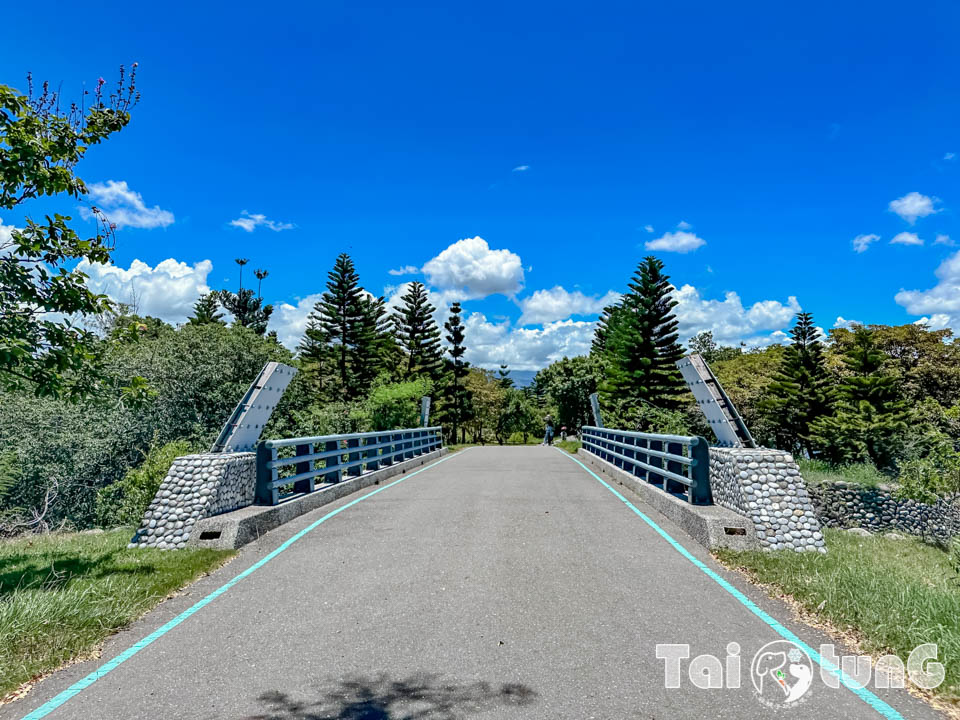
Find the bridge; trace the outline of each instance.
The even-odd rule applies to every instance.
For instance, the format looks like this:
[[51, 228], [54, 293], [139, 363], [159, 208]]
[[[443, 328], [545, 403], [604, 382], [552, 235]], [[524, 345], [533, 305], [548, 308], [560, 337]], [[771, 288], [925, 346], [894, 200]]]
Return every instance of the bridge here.
[[[102, 656], [55, 673], [22, 702], [0, 709], [0, 719], [25, 717], [150, 719], [165, 718], [281, 719], [358, 718], [811, 718], [937, 717], [931, 709], [902, 690], [832, 688], [819, 680], [799, 707], [777, 709], [761, 703], [749, 678], [752, 655], [768, 643], [787, 639], [815, 649], [827, 638], [795, 621], [789, 608], [720, 566], [702, 545], [630, 490], [560, 449], [544, 447], [477, 447], [449, 454], [300, 516], [244, 547], [237, 559], [169, 601], [108, 643]], [[701, 689], [691, 681], [690, 662], [704, 653], [718, 657], [724, 672], [723, 688]], [[667, 661], [657, 657], [656, 645], [689, 645], [689, 658], [680, 659], [679, 688], [665, 687]], [[741, 667], [739, 688], [732, 680], [736, 656]]]

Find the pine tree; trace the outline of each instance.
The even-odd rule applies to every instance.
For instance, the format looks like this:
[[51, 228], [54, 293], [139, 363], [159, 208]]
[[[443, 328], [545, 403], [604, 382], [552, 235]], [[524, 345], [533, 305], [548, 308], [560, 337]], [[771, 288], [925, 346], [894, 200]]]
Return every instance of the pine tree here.
[[312, 393], [322, 397], [326, 397], [331, 385], [333, 357], [326, 335], [315, 310], [308, 317], [307, 324], [304, 335], [297, 348], [301, 361], [302, 369]]
[[434, 381], [435, 390], [442, 386], [443, 374], [443, 362], [440, 344], [440, 331], [433, 317], [436, 308], [429, 303], [426, 290], [423, 284], [415, 281], [411, 283], [406, 293], [402, 298], [403, 306], [394, 314], [393, 319], [396, 336], [404, 356], [401, 379], [407, 380], [419, 377], [427, 377]]
[[227, 290], [220, 290], [217, 296], [222, 307], [232, 314], [236, 324], [249, 328], [261, 336], [265, 334], [273, 309], [272, 305], [263, 305], [262, 298], [255, 297], [252, 289], [241, 289], [235, 294]]
[[838, 391], [839, 398], [833, 415], [822, 417], [813, 424], [811, 439], [823, 449], [825, 456], [833, 462], [842, 463], [870, 461], [880, 468], [890, 467], [894, 460], [907, 424], [908, 414], [906, 402], [899, 397], [896, 377], [884, 371], [883, 365], [885, 357], [876, 344], [875, 332], [859, 325], [855, 330], [852, 344], [845, 350], [842, 359], [848, 374], [842, 379]]
[[390, 322], [383, 297], [376, 298], [368, 294], [364, 294], [360, 303], [361, 316], [353, 350], [356, 382], [360, 388], [368, 389], [375, 379], [388, 368], [392, 355], [392, 347], [394, 343], [391, 331]]
[[635, 409], [644, 403], [660, 409], [675, 409], [680, 407], [685, 387], [676, 364], [685, 352], [678, 342], [678, 322], [673, 310], [677, 303], [671, 296], [673, 288], [663, 270], [663, 263], [651, 255], [640, 263], [626, 294], [618, 306], [607, 313], [607, 320], [601, 330], [601, 344], [606, 376], [601, 388], [604, 401], [611, 406], [616, 401]]
[[769, 387], [769, 396], [760, 404], [771, 416], [775, 430], [778, 446], [793, 452], [805, 452], [809, 455], [813, 449], [810, 440], [811, 426], [820, 418], [830, 414], [832, 402], [831, 380], [827, 371], [823, 347], [817, 336], [817, 332], [811, 313], [799, 313], [794, 328], [790, 331], [794, 342], [785, 349], [779, 372]]
[[464, 342], [464, 326], [461, 319], [461, 304], [455, 301], [450, 308], [450, 316], [444, 326], [447, 333], [445, 338], [449, 346], [446, 351], [451, 357], [450, 380], [445, 389], [442, 418], [446, 419], [451, 429], [451, 438], [456, 441], [458, 429], [467, 418], [467, 411], [469, 404], [469, 392], [465, 385], [465, 379], [469, 372], [469, 363], [464, 360], [465, 351]]
[[503, 389], [508, 389], [514, 387], [514, 382], [512, 378], [510, 378], [510, 371], [508, 365], [502, 362], [498, 370], [498, 382]]
[[210, 292], [201, 295], [194, 305], [194, 314], [188, 319], [188, 323], [192, 325], [198, 325], [215, 324], [224, 325], [223, 316], [219, 311], [220, 306], [217, 292]]
[[332, 270], [328, 274], [327, 289], [315, 306], [312, 315], [322, 329], [327, 343], [330, 347], [339, 388], [338, 396], [342, 399], [353, 399], [363, 393], [368, 387], [361, 384], [357, 364], [357, 345], [364, 326], [363, 303], [363, 292], [352, 259], [346, 253], [339, 255]]

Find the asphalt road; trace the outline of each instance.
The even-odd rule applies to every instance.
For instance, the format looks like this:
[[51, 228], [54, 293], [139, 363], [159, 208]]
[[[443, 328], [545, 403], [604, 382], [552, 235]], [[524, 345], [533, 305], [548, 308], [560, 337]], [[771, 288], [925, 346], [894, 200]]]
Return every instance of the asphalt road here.
[[[781, 636], [568, 456], [553, 448], [476, 448], [458, 453], [353, 505], [310, 531], [207, 605], [45, 716], [75, 720], [193, 718], [213, 719], [358, 720], [466, 718], [675, 719], [698, 718], [877, 718], [885, 716], [847, 688], [829, 689], [817, 676], [798, 706], [783, 709], [762, 704], [750, 681], [750, 660], [761, 647]], [[0, 718], [22, 718], [266, 556], [326, 513], [361, 497], [356, 495], [298, 519], [244, 549], [237, 559], [109, 641], [100, 660], [74, 665], [43, 681], [26, 699], [0, 708]], [[689, 644], [691, 657], [710, 653], [725, 663], [730, 642], [741, 646], [741, 688], [699, 689], [688, 679], [688, 660], [681, 661], [681, 688], [665, 688], [665, 661], [656, 657], [656, 644]], [[721, 568], [680, 530], [627, 492], [625, 496], [685, 548], [815, 649], [827, 638], [793, 621], [787, 608]], [[904, 719], [941, 717], [902, 690], [874, 690], [870, 690]], [[767, 685], [766, 701], [779, 699]]]

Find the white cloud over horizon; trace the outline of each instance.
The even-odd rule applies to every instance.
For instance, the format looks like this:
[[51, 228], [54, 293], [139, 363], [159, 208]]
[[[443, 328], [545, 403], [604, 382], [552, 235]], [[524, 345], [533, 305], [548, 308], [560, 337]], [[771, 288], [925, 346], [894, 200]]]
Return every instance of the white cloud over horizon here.
[[890, 202], [888, 208], [911, 225], [915, 224], [916, 220], [937, 213], [936, 204], [940, 202], [939, 198], [924, 195], [915, 191], [907, 194]]
[[694, 251], [707, 243], [707, 242], [693, 233], [682, 230], [674, 232], [667, 232], [659, 238], [645, 242], [645, 248], [648, 250], [671, 252], [675, 252], [685, 254]]
[[430, 285], [446, 291], [458, 291], [464, 299], [472, 298], [477, 299], [496, 294], [501, 294], [512, 298], [523, 288], [524, 280], [523, 265], [520, 256], [507, 249], [491, 249], [486, 240], [477, 236], [459, 240], [446, 248], [436, 256], [423, 265], [422, 270]]
[[960, 264], [960, 251], [957, 251], [942, 261], [934, 272], [937, 282], [935, 286], [926, 290], [910, 290], [902, 289], [894, 295], [896, 303], [902, 306], [909, 314], [925, 316], [940, 327], [960, 327]]
[[601, 313], [603, 308], [619, 301], [620, 294], [612, 290], [601, 296], [588, 296], [579, 291], [569, 292], [559, 285], [549, 289], [542, 289], [519, 301], [522, 314], [517, 322], [517, 326], [548, 323], [568, 318], [574, 315], [592, 315]]
[[781, 341], [787, 337], [781, 330], [790, 325], [795, 315], [802, 310], [796, 296], [789, 296], [785, 303], [775, 300], [764, 300], [756, 302], [747, 309], [736, 291], [728, 291], [722, 300], [704, 299], [696, 288], [690, 285], [684, 285], [674, 291], [674, 298], [678, 303], [674, 311], [677, 315], [680, 340], [684, 344], [693, 336], [702, 331], [712, 331], [715, 340], [720, 344], [737, 345], [742, 341], [751, 346], [766, 345]]
[[[129, 187], [126, 181], [109, 180], [105, 183], [93, 183], [88, 186], [90, 203], [99, 209], [107, 220], [119, 228], [126, 227], [149, 229], [167, 227], [175, 222], [174, 214], [155, 205], [151, 208], [147, 207], [140, 193], [136, 192]], [[94, 213], [88, 208], [81, 205], [80, 212], [82, 217], [88, 220], [93, 219]]]
[[241, 217], [228, 222], [230, 226], [237, 227], [251, 234], [258, 227], [265, 227], [275, 232], [293, 229], [295, 225], [291, 223], [273, 221], [267, 218], [264, 214], [256, 213], [250, 213], [246, 210], [242, 210]]

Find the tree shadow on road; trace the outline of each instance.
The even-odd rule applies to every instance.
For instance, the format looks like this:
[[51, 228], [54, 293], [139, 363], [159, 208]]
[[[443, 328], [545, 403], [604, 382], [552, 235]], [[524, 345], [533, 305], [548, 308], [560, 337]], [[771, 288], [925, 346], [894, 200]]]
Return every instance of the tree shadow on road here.
[[393, 679], [384, 673], [376, 677], [353, 676], [332, 682], [329, 690], [321, 689], [316, 699], [298, 700], [283, 692], [273, 691], [262, 694], [258, 699], [265, 709], [263, 714], [248, 716], [243, 720], [457, 720], [467, 715], [503, 707], [524, 707], [535, 702], [536, 693], [525, 685], [514, 683], [495, 685], [487, 682], [459, 683], [434, 674], [419, 674], [403, 679]]

